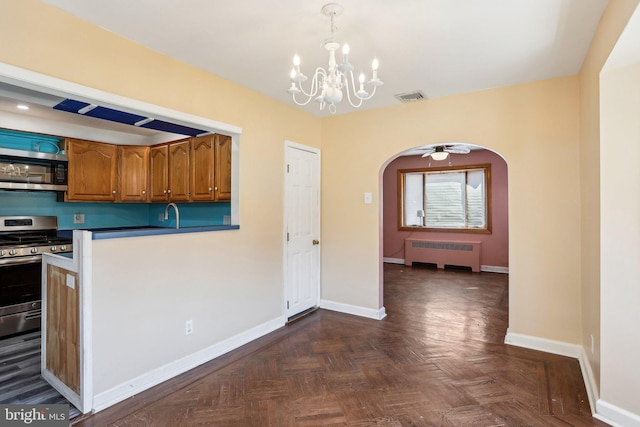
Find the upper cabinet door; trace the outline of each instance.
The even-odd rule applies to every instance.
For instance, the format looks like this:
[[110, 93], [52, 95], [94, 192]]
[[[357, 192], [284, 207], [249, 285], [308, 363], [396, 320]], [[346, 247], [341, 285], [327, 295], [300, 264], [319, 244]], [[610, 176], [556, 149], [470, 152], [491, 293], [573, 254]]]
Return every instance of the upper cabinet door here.
[[117, 200], [125, 202], [144, 202], [148, 201], [149, 155], [150, 151], [149, 147], [139, 146], [118, 146], [118, 187]]
[[214, 181], [215, 177], [214, 170], [214, 157], [215, 153], [214, 146], [214, 135], [208, 135], [191, 139], [191, 201], [210, 201], [214, 200]]
[[190, 143], [189, 139], [182, 141], [169, 144], [169, 199], [173, 201], [190, 201], [190, 191], [189, 186], [190, 182], [190, 157], [189, 153]]
[[222, 135], [215, 135], [215, 190], [215, 201], [231, 201], [231, 166], [232, 140], [230, 136]]
[[116, 177], [117, 149], [115, 145], [72, 139], [67, 139], [67, 153], [69, 161], [69, 179], [67, 195], [67, 200], [72, 201], [116, 201]]
[[150, 201], [155, 202], [163, 202], [168, 200], [168, 145], [162, 145], [158, 146], [150, 147], [149, 162], [150, 166], [149, 167], [149, 183]]

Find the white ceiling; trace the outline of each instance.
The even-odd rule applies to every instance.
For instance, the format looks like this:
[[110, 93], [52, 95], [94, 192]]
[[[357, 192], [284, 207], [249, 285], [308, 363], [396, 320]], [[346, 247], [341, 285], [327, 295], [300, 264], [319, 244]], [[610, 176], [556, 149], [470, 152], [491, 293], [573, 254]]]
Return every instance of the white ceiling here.
[[[336, 18], [336, 40], [351, 46], [350, 62], [360, 71], [370, 72], [371, 59], [376, 56], [380, 61], [379, 77], [386, 83], [363, 108], [381, 107], [400, 103], [393, 95], [418, 90], [432, 98], [578, 73], [589, 45], [608, 0], [339, 0], [345, 12]], [[294, 105], [287, 91], [292, 58], [296, 52], [302, 57], [302, 71], [309, 76], [317, 66], [326, 67], [328, 58], [320, 44], [329, 36], [329, 19], [319, 11], [327, 0], [251, 0], [239, 1], [217, 0], [43, 0], [80, 18], [162, 53], [205, 70], [280, 101]], [[313, 100], [306, 110], [320, 116], [328, 116], [327, 110], [321, 113]], [[338, 107], [338, 114], [354, 111], [344, 100]]]

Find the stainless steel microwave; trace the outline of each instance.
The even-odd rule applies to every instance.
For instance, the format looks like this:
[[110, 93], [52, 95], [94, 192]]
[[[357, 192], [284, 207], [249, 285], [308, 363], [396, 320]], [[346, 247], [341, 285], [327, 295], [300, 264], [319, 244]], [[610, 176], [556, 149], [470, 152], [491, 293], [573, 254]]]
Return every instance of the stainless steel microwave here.
[[0, 189], [9, 190], [36, 191], [66, 191], [68, 182], [68, 159], [67, 155], [4, 148], [0, 148]]

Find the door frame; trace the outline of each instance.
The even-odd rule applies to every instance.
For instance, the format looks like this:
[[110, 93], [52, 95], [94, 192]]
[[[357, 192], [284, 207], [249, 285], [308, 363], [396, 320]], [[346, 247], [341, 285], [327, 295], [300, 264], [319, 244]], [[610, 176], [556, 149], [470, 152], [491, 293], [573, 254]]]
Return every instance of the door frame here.
[[[288, 280], [288, 246], [287, 242], [288, 222], [288, 204], [289, 202], [287, 194], [288, 174], [287, 169], [289, 162], [288, 153], [290, 148], [307, 151], [317, 155], [318, 175], [318, 196], [317, 207], [318, 205], [317, 217], [319, 240], [322, 241], [321, 222], [321, 150], [317, 148], [290, 141], [286, 139], [284, 143], [283, 182], [283, 229], [282, 233], [283, 251], [283, 300], [282, 304], [284, 322], [286, 323], [288, 318], [287, 307], [288, 289], [289, 285]], [[317, 298], [317, 306], [320, 307], [321, 287], [321, 246], [319, 247], [318, 256]]]

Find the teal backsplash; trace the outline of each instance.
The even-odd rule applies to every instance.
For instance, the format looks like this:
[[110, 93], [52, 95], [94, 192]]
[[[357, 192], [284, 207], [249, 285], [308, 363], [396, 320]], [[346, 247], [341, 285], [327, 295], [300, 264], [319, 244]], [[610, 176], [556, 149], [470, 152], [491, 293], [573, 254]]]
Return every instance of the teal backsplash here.
[[[168, 226], [175, 226], [175, 214], [172, 210], [169, 215], [169, 222], [159, 222], [158, 214], [164, 215], [166, 204], [87, 203], [69, 202], [56, 202], [56, 193], [46, 192], [0, 191], [0, 216], [21, 215], [53, 215], [58, 217], [58, 229], [63, 230], [155, 225]], [[187, 203], [179, 205], [181, 226], [222, 225], [225, 215], [230, 215], [230, 203]], [[85, 224], [74, 224], [73, 218], [76, 213], [81, 213], [85, 215]]]

